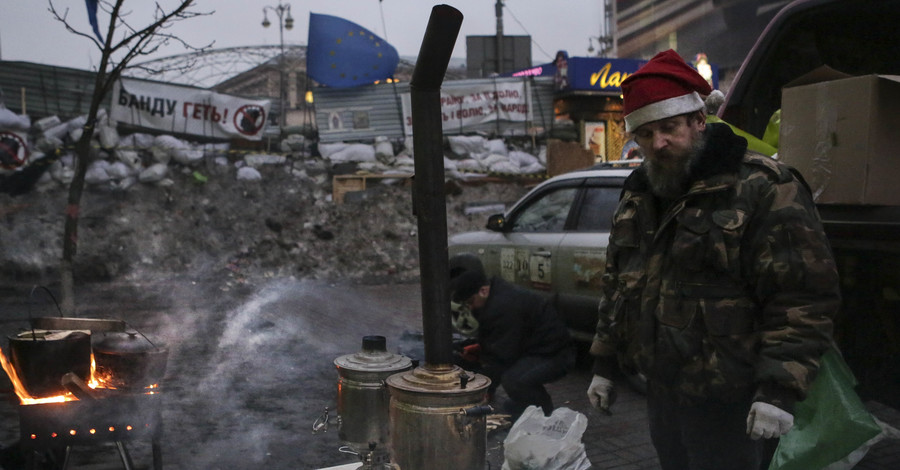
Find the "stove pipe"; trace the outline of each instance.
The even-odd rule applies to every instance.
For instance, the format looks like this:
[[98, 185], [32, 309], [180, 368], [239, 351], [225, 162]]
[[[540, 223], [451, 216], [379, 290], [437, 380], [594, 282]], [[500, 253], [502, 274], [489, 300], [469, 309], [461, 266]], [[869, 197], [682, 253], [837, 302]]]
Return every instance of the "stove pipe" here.
[[449, 287], [446, 207], [444, 181], [442, 118], [440, 98], [440, 89], [462, 21], [462, 13], [448, 5], [438, 5], [433, 8], [410, 84], [415, 170], [413, 202], [418, 223], [419, 249], [425, 356], [426, 364], [437, 366], [453, 364]]
[[453, 363], [449, 286], [449, 269], [447, 239], [446, 204], [444, 190], [443, 143], [440, 88], [462, 21], [462, 13], [446, 4], [433, 7], [410, 85], [415, 168], [413, 204], [418, 220], [420, 270], [422, 294], [425, 364], [410, 371], [391, 375], [386, 381], [391, 396], [390, 405], [392, 460], [401, 469], [451, 470], [484, 468], [486, 449], [486, 416], [465, 411], [484, 404], [490, 380], [485, 376], [467, 373]]

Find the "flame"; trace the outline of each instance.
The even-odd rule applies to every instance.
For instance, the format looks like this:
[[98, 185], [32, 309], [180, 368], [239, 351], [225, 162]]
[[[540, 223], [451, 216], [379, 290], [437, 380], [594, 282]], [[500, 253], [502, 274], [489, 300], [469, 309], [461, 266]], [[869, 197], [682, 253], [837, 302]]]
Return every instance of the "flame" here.
[[14, 387], [16, 393], [22, 404], [29, 405], [33, 404], [58, 403], [76, 400], [76, 398], [70, 393], [55, 396], [39, 398], [32, 397], [27, 391], [18, 376], [15, 370], [10, 363], [4, 353], [0, 349], [0, 364], [9, 377]]
[[115, 389], [115, 387], [110, 386], [108, 383], [112, 377], [108, 374], [102, 374], [97, 371], [95, 356], [91, 353], [91, 370], [90, 378], [86, 385], [92, 389], [102, 388], [105, 389]]
[[[26, 405], [53, 403], [59, 403], [79, 400], [70, 391], [64, 394], [48, 397], [35, 398], [30, 395], [25, 388], [21, 380], [1, 349], [0, 350], [0, 365], [9, 377], [20, 400], [21, 404]], [[90, 377], [86, 385], [92, 389], [97, 389], [116, 390], [116, 387], [109, 385], [113, 378], [108, 374], [98, 373], [94, 356], [92, 352], [91, 357], [91, 366]], [[145, 388], [145, 393], [150, 395], [159, 393], [159, 384], [154, 384]]]

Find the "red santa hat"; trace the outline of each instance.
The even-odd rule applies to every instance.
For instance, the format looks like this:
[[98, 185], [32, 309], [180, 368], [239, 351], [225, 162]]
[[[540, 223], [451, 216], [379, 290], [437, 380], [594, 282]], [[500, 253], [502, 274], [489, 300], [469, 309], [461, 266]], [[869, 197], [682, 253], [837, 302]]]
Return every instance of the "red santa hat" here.
[[621, 85], [624, 97], [624, 110], [626, 131], [631, 132], [646, 123], [704, 109], [704, 97], [712, 92], [711, 86], [698, 72], [684, 61], [675, 51], [670, 49], [659, 53], [634, 73], [625, 79]]

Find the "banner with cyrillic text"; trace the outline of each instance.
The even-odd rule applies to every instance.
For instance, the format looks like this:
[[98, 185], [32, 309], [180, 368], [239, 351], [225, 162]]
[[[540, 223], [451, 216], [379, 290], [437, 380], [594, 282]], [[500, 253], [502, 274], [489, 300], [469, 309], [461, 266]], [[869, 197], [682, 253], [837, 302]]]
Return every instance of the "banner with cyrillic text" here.
[[[443, 83], [440, 96], [443, 130], [457, 132], [465, 131], [466, 127], [499, 120], [515, 122], [532, 121], [532, 103], [529, 84], [525, 81], [489, 83], [482, 85], [454, 85], [450, 83]], [[404, 125], [406, 135], [412, 135], [411, 95], [406, 93], [401, 95]]]
[[270, 100], [252, 100], [218, 93], [203, 89], [127, 79], [123, 78], [114, 86], [110, 118], [121, 123], [169, 132], [216, 138], [241, 138], [249, 140], [261, 140], [270, 108]]

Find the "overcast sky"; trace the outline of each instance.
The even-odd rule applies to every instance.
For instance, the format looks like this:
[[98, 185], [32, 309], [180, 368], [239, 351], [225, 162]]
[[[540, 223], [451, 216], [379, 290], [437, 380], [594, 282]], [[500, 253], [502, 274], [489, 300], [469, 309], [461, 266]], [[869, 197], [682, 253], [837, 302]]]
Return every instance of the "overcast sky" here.
[[[464, 58], [466, 54], [465, 37], [469, 35], [496, 35], [495, 0], [453, 0], [431, 2], [422, 0], [290, 0], [281, 2], [290, 5], [295, 28], [285, 32], [285, 44], [307, 44], [309, 12], [338, 16], [361, 25], [381, 36], [396, 48], [401, 56], [417, 56], [432, 7], [438, 4], [448, 4], [461, 11], [464, 17], [453, 57]], [[84, 69], [90, 69], [99, 63], [99, 52], [94, 44], [85, 38], [72, 34], [49, 13], [47, 0], [0, 0], [0, 58]], [[573, 56], [587, 56], [588, 37], [600, 35], [603, 0], [504, 0], [503, 25], [505, 35], [532, 35], [532, 55], [534, 64], [550, 62], [557, 51], [563, 49]], [[212, 15], [188, 20], [177, 24], [170, 31], [196, 47], [215, 41], [213, 48], [280, 44], [276, 14], [268, 13], [273, 25], [266, 29], [261, 26], [264, 6], [278, 6], [278, 0], [196, 0], [196, 11], [215, 11]], [[72, 26], [86, 33], [90, 32], [84, 0], [52, 0], [59, 11], [69, 10], [68, 19]], [[125, 7], [133, 11], [131, 23], [146, 25], [151, 17], [147, 8], [155, 3], [150, 0], [126, 0]], [[150, 58], [178, 55], [186, 51], [174, 43]], [[109, 17], [101, 11], [99, 15], [100, 31], [105, 32]], [[168, 10], [177, 0], [156, 0]]]

